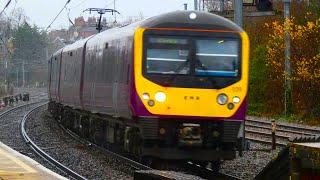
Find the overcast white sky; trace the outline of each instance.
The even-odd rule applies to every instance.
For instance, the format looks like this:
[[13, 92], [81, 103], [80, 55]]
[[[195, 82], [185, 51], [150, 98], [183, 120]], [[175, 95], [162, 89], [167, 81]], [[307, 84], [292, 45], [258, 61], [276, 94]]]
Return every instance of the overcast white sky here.
[[[161, 13], [177, 10], [182, 10], [184, 6], [183, 7], [184, 2], [188, 4], [188, 9], [193, 9], [193, 0], [116, 0], [116, 8], [121, 14], [118, 18], [118, 22], [119, 21], [123, 20], [130, 16], [137, 16], [141, 13], [146, 17], [157, 15]], [[23, 8], [26, 14], [30, 18], [30, 22], [35, 24], [42, 28], [46, 28], [68, 0], [12, 0], [10, 5], [6, 12], [13, 11], [14, 7], [19, 8], [17, 7]], [[83, 16], [87, 17], [90, 15], [87, 13], [82, 13], [83, 10], [90, 7], [109, 8], [113, 8], [113, 0], [72, 0], [67, 7], [70, 8], [70, 17], [74, 22], [74, 18], [82, 15]], [[67, 10], [64, 10], [63, 12], [52, 26], [52, 28], [57, 29], [68, 27], [69, 25], [67, 13]], [[8, 0], [0, 0], [0, 10], [2, 10]], [[112, 14], [106, 14], [105, 16], [110, 18]]]

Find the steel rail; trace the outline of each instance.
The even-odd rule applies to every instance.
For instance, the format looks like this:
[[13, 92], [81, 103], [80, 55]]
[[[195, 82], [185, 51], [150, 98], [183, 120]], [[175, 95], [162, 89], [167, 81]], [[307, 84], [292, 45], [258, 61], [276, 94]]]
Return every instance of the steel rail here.
[[[260, 131], [254, 130], [250, 130], [246, 129], [245, 132], [248, 133], [257, 134], [262, 135], [271, 136], [271, 130], [270, 132]], [[276, 135], [275, 133], [276, 137], [281, 138], [288, 140], [290, 140], [288, 139], [292, 136], [284, 135], [283, 135], [276, 133]]]
[[[246, 136], [245, 139], [248, 140], [255, 142], [261, 143], [264, 144], [272, 144], [272, 141], [270, 140], [265, 140], [261, 138], [257, 138], [251, 137]], [[276, 142], [277, 147], [278, 146], [282, 146], [281, 147], [287, 146], [287, 143], [280, 142]]]
[[38, 102], [33, 102], [25, 104], [24, 104], [17, 106], [14, 107], [6, 110], [5, 111], [0, 113], [0, 119], [2, 118], [13, 111], [17, 110], [18, 109], [26, 107], [32, 105], [37, 104], [42, 102], [40, 101], [36, 101]]
[[[316, 129], [309, 127], [300, 127], [291, 125], [281, 124], [277, 123], [277, 127], [279, 128], [281, 127], [285, 128], [289, 128], [297, 130], [304, 131], [315, 132], [318, 136], [320, 133], [320, 129]], [[248, 119], [247, 117], [246, 122], [250, 122], [264, 124], [271, 126], [271, 122], [270, 121], [266, 121], [256, 120], [249, 118]]]
[[82, 138], [75, 133], [68, 129], [67, 129], [60, 124], [58, 123], [61, 128], [68, 134], [77, 141], [83, 144], [87, 144], [93, 146], [98, 149], [102, 151], [107, 154], [111, 155], [117, 158], [118, 158], [126, 163], [130, 164], [134, 169], [139, 170], [153, 170], [152, 168], [140, 163], [130, 159], [126, 157], [102, 147]]
[[70, 177], [81, 180], [86, 180], [86, 178], [73, 171], [56, 160], [46, 153], [31, 140], [27, 133], [25, 129], [25, 124], [26, 122], [33, 113], [44, 106], [48, 104], [48, 102], [46, 102], [34, 108], [24, 115], [23, 119], [21, 120], [20, 127], [20, 132], [24, 140], [29, 147], [41, 157], [43, 158], [56, 167], [65, 173]]
[[[251, 141], [260, 143], [265, 144], [272, 144], [271, 137], [271, 122], [251, 119], [249, 118], [250, 119], [246, 119], [246, 127], [252, 128], [252, 129], [245, 129], [245, 132], [251, 134], [262, 135], [270, 137], [270, 140], [266, 140], [265, 138], [258, 138], [255, 136], [246, 135], [246, 139]], [[305, 127], [301, 127], [283, 124], [277, 124], [276, 134], [276, 137], [283, 140], [284, 139], [289, 142], [289, 138], [291, 138], [292, 137], [287, 135], [277, 134], [278, 133], [291, 133], [297, 135], [297, 136], [302, 135], [314, 136], [320, 134], [320, 130]], [[282, 141], [277, 141], [275, 145], [283, 147], [287, 145], [287, 143]], [[254, 129], [253, 128], [269, 130], [270, 130], [270, 133], [264, 131], [252, 130]], [[288, 129], [283, 129], [286, 128]], [[292, 129], [294, 130], [289, 130]], [[308, 132], [303, 132], [306, 131]]]
[[[302, 135], [313, 136], [317, 134], [310, 133], [299, 131], [290, 130], [277, 128], [276, 129], [277, 132], [290, 133], [300, 135]], [[244, 126], [252, 128], [259, 128], [269, 130], [271, 131], [271, 125], [270, 127], [264, 126], [255, 125], [251, 124], [247, 124]]]

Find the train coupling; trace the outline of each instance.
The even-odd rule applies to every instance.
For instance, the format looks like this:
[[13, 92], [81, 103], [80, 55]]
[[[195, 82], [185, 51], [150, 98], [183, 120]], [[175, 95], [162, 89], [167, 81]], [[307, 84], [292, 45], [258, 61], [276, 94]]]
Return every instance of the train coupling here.
[[181, 146], [201, 146], [203, 141], [203, 139], [201, 135], [201, 128], [200, 124], [188, 123], [183, 123], [180, 127], [178, 133], [178, 145]]

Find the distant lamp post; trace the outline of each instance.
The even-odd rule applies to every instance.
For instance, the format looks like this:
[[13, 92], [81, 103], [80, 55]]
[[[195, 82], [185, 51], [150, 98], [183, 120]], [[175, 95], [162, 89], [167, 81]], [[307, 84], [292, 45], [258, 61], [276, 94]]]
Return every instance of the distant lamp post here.
[[8, 68], [7, 53], [7, 44], [3, 38], [2, 39], [3, 35], [4, 34], [0, 33], [0, 38], [2, 45], [3, 57], [5, 69], [5, 81], [6, 91], [7, 91], [9, 86], [8, 75]]

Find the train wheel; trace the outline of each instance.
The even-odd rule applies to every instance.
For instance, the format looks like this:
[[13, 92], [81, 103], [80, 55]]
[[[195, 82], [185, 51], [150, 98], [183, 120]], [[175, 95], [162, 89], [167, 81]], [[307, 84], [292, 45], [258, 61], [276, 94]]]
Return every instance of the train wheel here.
[[149, 167], [151, 167], [153, 165], [154, 159], [153, 157], [149, 156], [144, 156], [140, 158], [140, 162], [145, 165]]
[[194, 163], [198, 165], [199, 165], [204, 168], [206, 168], [208, 166], [208, 162], [204, 161], [198, 161]]
[[102, 120], [97, 118], [92, 120], [94, 120], [94, 121], [92, 129], [93, 129], [93, 135], [92, 133], [93, 142], [98, 145], [101, 146], [102, 146], [104, 141], [103, 142], [104, 136], [104, 131], [102, 125]]
[[80, 133], [81, 137], [88, 139], [90, 136], [90, 132], [89, 128], [90, 130], [89, 124], [90, 126], [89, 119], [87, 116], [82, 116], [82, 118], [80, 124]]
[[125, 131], [124, 140], [124, 148], [129, 154], [135, 158], [137, 158], [141, 157], [142, 151], [142, 137], [140, 132], [138, 128], [132, 127], [127, 127]]
[[173, 164], [169, 162], [171, 161], [160, 159], [155, 159], [152, 165], [152, 169], [153, 168], [160, 170], [167, 170], [171, 168], [171, 164]]
[[152, 162], [151, 167], [159, 170], [175, 170], [180, 171], [182, 170], [181, 167], [185, 166], [185, 161], [176, 160], [172, 160], [164, 159], [154, 158]]
[[209, 164], [210, 168], [211, 169], [213, 170], [211, 171], [218, 172], [219, 172], [221, 165], [221, 161], [219, 160], [215, 161], [210, 162], [210, 166]]

